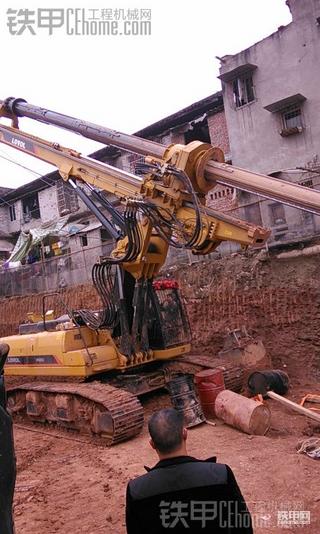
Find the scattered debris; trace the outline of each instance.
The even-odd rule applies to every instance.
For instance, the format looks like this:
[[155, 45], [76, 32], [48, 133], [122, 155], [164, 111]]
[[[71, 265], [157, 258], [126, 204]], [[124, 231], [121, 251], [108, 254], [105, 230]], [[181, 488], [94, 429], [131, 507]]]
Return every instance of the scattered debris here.
[[298, 453], [305, 454], [310, 457], [314, 459], [320, 459], [320, 438], [307, 438], [309, 439], [303, 440], [304, 441], [298, 443], [297, 450]]
[[311, 407], [308, 409], [316, 411], [320, 411], [320, 395], [312, 394], [306, 394], [302, 399], [300, 403], [301, 407], [302, 405], [303, 407], [306, 402], [310, 403], [314, 403], [319, 404], [319, 407]]
[[306, 425], [302, 431], [303, 435], [305, 435], [311, 437], [315, 435], [316, 434], [320, 434], [320, 423], [316, 423], [315, 421], [308, 419], [306, 421]]
[[266, 394], [271, 398], [279, 402], [285, 406], [320, 423], [320, 414], [317, 414], [310, 410], [286, 398], [282, 397], [276, 393], [271, 391], [270, 391]]
[[216, 426], [216, 423], [212, 421], [206, 420], [206, 423], [211, 426]]

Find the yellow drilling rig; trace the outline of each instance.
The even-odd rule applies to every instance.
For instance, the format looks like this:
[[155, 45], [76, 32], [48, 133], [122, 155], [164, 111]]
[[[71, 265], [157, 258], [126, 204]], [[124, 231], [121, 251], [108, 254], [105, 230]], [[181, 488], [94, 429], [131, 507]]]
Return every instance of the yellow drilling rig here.
[[[210, 144], [194, 141], [186, 145], [176, 144], [166, 146], [31, 105], [22, 99], [9, 98], [0, 102], [0, 119], [11, 120], [11, 125], [0, 122], [0, 142], [55, 166], [63, 179], [71, 186], [112, 237], [115, 245], [110, 257], [103, 257], [94, 265], [92, 273], [93, 283], [101, 298], [101, 310], [68, 310], [68, 317], [46, 320], [45, 308], [38, 321], [21, 325], [19, 334], [4, 338], [0, 342], [11, 346], [5, 367], [5, 375], [13, 376], [44, 377], [42, 382], [36, 380], [11, 388], [8, 394], [8, 407], [11, 413], [25, 414], [33, 420], [53, 422], [68, 428], [87, 431], [105, 438], [108, 444], [115, 444], [139, 433], [143, 424], [143, 411], [138, 395], [163, 386], [169, 378], [165, 364], [189, 351], [191, 338], [187, 315], [175, 281], [156, 278], [166, 259], [169, 246], [191, 250], [193, 254], [208, 255], [224, 241], [233, 241], [244, 247], [263, 245], [270, 235], [270, 231], [206, 207], [206, 193], [219, 182], [320, 214], [320, 193], [297, 185], [225, 164], [223, 152]], [[99, 142], [142, 155], [145, 159], [138, 164], [134, 174], [84, 156], [76, 151], [31, 135], [19, 129], [19, 117], [26, 117], [72, 131]], [[110, 202], [106, 193], [116, 196], [122, 206], [120, 211]], [[45, 381], [45, 377], [64, 377], [64, 381]]]

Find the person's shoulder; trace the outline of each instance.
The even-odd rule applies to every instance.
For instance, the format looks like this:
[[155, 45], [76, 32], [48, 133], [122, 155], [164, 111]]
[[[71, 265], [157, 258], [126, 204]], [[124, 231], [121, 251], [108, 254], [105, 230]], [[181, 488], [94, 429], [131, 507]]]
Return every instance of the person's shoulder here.
[[127, 485], [128, 488], [131, 489], [140, 484], [148, 481], [152, 475], [153, 472], [155, 468], [149, 468], [145, 466], [146, 472], [143, 474], [139, 475], [134, 478], [130, 479]]
[[168, 491], [173, 485], [177, 489], [184, 489], [194, 487], [225, 485], [228, 483], [228, 465], [216, 463], [214, 458], [206, 460], [199, 460], [195, 458], [189, 458], [188, 461], [177, 464], [159, 468], [155, 467], [148, 472], [129, 481], [126, 489], [133, 498], [141, 497], [143, 495], [151, 495], [157, 493], [161, 486]]
[[153, 469], [147, 472], [130, 480], [127, 485], [127, 493], [135, 499], [139, 494], [144, 493], [149, 488], [150, 490], [150, 483], [152, 483], [155, 477]]
[[202, 461], [201, 460], [197, 462], [197, 469], [202, 469], [200, 470], [207, 471], [211, 476], [215, 476], [215, 478], [218, 478], [221, 482], [225, 482], [227, 479], [228, 471], [228, 467], [226, 464], [218, 463], [209, 459], [208, 460]]
[[227, 464], [221, 463], [215, 463], [214, 465], [216, 466], [217, 470], [225, 472], [226, 476], [229, 478], [230, 475], [234, 476], [234, 474], [231, 467]]
[[134, 487], [137, 483], [141, 482], [150, 477], [150, 471], [147, 472], [132, 479], [130, 479], [127, 486], [129, 489]]

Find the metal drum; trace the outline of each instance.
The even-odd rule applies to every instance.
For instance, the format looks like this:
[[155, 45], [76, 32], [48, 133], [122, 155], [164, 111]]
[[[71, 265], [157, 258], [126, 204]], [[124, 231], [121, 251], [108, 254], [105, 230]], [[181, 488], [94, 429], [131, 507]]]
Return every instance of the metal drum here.
[[271, 415], [269, 408], [262, 403], [253, 400], [228, 390], [223, 391], [216, 397], [215, 410], [217, 417], [221, 419], [227, 424], [252, 435], [264, 435], [270, 427]]
[[289, 377], [284, 371], [279, 370], [267, 371], [258, 371], [251, 373], [248, 379], [248, 386], [250, 393], [254, 395], [259, 394], [265, 395], [269, 391], [273, 391], [280, 395], [285, 395], [289, 388]]
[[207, 369], [196, 374], [194, 378], [195, 383], [204, 415], [208, 419], [215, 417], [215, 401], [218, 394], [225, 389], [223, 373], [222, 369]]
[[217, 369], [206, 369], [197, 373], [194, 378], [194, 381], [197, 386], [199, 383], [206, 382], [211, 383], [216, 386], [224, 386], [224, 381], [223, 370], [219, 368], [215, 368]]
[[187, 428], [195, 426], [205, 421], [205, 418], [194, 388], [193, 379], [191, 375], [180, 374], [173, 378], [168, 384], [168, 389], [173, 407], [178, 411], [183, 413], [185, 425]]

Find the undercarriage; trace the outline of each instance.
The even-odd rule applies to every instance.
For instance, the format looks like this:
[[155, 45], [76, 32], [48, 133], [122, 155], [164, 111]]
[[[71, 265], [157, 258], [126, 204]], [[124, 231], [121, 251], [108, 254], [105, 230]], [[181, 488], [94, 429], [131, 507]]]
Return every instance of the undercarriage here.
[[205, 369], [218, 368], [222, 370], [226, 388], [239, 392], [244, 386], [248, 373], [255, 369], [260, 369], [268, 365], [268, 359], [261, 340], [253, 339], [244, 331], [237, 330], [228, 334], [225, 344], [225, 349], [216, 357], [197, 355], [187, 355], [163, 363], [159, 362], [150, 365], [149, 370], [137, 367], [134, 371], [119, 373], [102, 373], [83, 382], [45, 382], [36, 380], [8, 388], [8, 410], [20, 420], [25, 418], [34, 422], [45, 423], [65, 429], [100, 437], [108, 447], [138, 435], [142, 429], [144, 421], [143, 406], [138, 398], [150, 392], [167, 388], [170, 381], [178, 375], [193, 375]]

